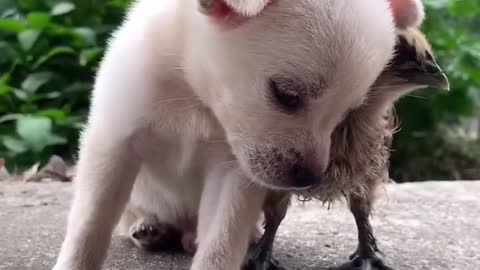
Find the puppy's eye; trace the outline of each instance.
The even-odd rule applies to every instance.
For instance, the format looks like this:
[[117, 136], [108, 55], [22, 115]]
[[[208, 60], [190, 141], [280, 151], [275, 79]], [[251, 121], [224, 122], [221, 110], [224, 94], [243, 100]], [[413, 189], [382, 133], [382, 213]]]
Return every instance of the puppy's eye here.
[[297, 94], [293, 92], [282, 91], [274, 80], [270, 80], [270, 88], [277, 102], [284, 108], [290, 111], [293, 111], [297, 109], [302, 105], [302, 101], [300, 96]]

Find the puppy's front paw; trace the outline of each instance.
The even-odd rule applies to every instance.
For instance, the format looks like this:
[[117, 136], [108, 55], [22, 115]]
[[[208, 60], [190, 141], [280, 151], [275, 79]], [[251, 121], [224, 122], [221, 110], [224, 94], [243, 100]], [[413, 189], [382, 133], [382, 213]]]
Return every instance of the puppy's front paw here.
[[52, 270], [101, 270], [101, 261], [98, 257], [94, 256], [84, 256], [78, 255], [81, 253], [75, 252], [67, 252], [72, 250], [69, 245], [65, 245], [62, 249]]
[[182, 249], [181, 233], [170, 225], [157, 222], [153, 221], [144, 220], [140, 220], [130, 227], [129, 234], [132, 241], [139, 247], [148, 251], [160, 251], [173, 250], [177, 251]]
[[68, 262], [57, 262], [53, 268], [52, 270], [98, 270], [101, 268], [91, 268], [87, 267], [83, 264], [79, 262], [78, 263]]
[[52, 270], [72, 270], [75, 268], [71, 268], [57, 263], [53, 268]]
[[195, 254], [197, 257], [201, 257], [201, 259], [198, 259], [194, 258], [194, 261], [190, 269], [191, 270], [220, 270], [233, 269], [231, 268], [227, 268], [226, 265], [227, 265], [222, 258], [215, 256], [207, 256], [209, 257], [202, 256], [197, 256], [199, 254]]

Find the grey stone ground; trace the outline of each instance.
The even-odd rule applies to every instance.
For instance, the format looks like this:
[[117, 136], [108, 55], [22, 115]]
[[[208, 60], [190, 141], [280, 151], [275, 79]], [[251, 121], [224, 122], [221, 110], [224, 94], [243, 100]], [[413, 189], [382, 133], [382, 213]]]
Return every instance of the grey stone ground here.
[[[418, 269], [441, 270], [469, 270], [480, 269], [480, 182], [428, 182], [430, 183], [392, 185], [388, 187], [388, 198], [380, 203], [373, 220], [380, 246], [386, 254], [387, 261], [398, 270]], [[52, 269], [64, 232], [65, 222], [70, 197], [71, 185], [63, 183], [35, 184], [12, 183], [0, 182], [0, 269], [16, 270], [31, 269], [39, 270]], [[320, 270], [345, 261], [346, 257], [356, 248], [354, 220], [342, 204], [327, 211], [325, 207], [310, 203], [305, 206], [297, 206], [291, 210], [278, 238], [276, 255], [279, 260], [290, 269]], [[107, 263], [109, 270], [165, 270], [188, 269], [189, 258], [181, 256], [147, 254], [134, 249], [128, 241], [115, 237]]]

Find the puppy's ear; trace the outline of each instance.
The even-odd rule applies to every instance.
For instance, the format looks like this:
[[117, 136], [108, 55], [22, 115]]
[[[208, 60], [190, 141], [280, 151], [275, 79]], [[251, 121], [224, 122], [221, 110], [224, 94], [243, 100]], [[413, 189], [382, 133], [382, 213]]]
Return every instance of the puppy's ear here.
[[268, 4], [271, 0], [198, 0], [200, 5], [200, 11], [205, 14], [214, 18], [219, 19], [224, 19], [233, 15], [234, 16], [250, 17], [258, 15]]
[[397, 27], [401, 29], [405, 29], [411, 27], [418, 28], [421, 24], [425, 16], [424, 7], [421, 0], [390, 0], [392, 10], [395, 21]]

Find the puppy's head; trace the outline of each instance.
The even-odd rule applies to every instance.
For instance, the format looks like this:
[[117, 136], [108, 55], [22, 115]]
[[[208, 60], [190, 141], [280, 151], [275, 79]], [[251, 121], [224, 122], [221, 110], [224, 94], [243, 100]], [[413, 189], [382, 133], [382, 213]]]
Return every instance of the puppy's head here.
[[[224, 128], [229, 142], [244, 171], [256, 182], [275, 188], [305, 188], [322, 179], [322, 175], [328, 162], [331, 133], [349, 110], [361, 105], [370, 87], [392, 57], [395, 40], [395, 25], [392, 14], [398, 16], [392, 9], [394, 3], [406, 9], [401, 12], [411, 12], [415, 5], [401, 5], [413, 0], [371, 0], [366, 5], [364, 0], [275, 0], [269, 1], [247, 0], [214, 0], [203, 6], [214, 10], [193, 14], [187, 42], [185, 63], [187, 76], [198, 95], [212, 110]], [[263, 8], [256, 5], [248, 6], [249, 2], [264, 3]]]

